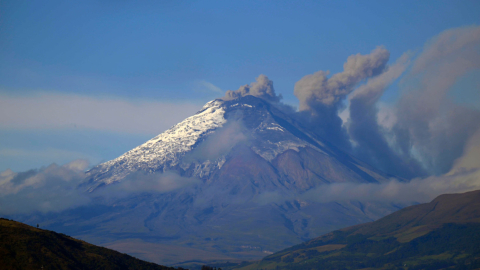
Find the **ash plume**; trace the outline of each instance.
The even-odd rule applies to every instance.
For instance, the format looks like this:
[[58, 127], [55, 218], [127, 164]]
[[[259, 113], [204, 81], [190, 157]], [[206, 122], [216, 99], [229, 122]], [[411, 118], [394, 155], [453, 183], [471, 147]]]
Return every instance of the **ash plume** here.
[[[271, 80], [262, 74], [251, 85], [245, 85], [234, 91], [227, 91], [223, 99], [228, 100], [251, 95], [267, 100], [336, 146], [388, 173], [405, 178], [411, 181], [392, 181], [380, 184], [359, 184], [349, 183], [321, 185], [302, 194], [282, 194], [274, 192], [266, 193], [259, 197], [258, 204], [264, 204], [289, 199], [295, 199], [297, 195], [306, 200], [325, 202], [344, 200], [376, 200], [386, 202], [420, 202], [429, 200], [442, 193], [463, 192], [480, 188], [480, 108], [470, 107], [454, 100], [452, 90], [457, 82], [469, 74], [480, 70], [480, 26], [472, 26], [446, 30], [431, 40], [415, 59], [411, 53], [405, 54], [392, 64], [388, 65], [390, 54], [385, 47], [378, 47], [366, 55], [357, 54], [349, 56], [343, 67], [345, 71], [329, 76], [329, 71], [319, 71], [301, 78], [295, 85], [294, 92], [299, 101], [299, 112], [280, 102], [282, 96], [276, 94]], [[121, 182], [89, 196], [77, 188], [85, 178], [86, 161], [77, 161], [61, 166], [55, 165], [22, 173], [7, 171], [0, 173], [0, 214], [47, 212], [57, 212], [92, 203], [93, 196], [109, 197], [111, 193], [115, 193], [114, 199], [147, 192], [161, 194], [201, 184], [201, 180], [172, 173], [156, 174], [133, 174]], [[241, 122], [231, 122], [200, 144], [188, 158], [201, 162], [218, 158], [238, 144], [249, 140], [242, 132]], [[381, 98], [391, 85], [399, 81], [400, 95], [397, 102], [390, 104], [381, 103]], [[342, 106], [347, 106], [341, 119], [338, 113]], [[210, 194], [217, 194], [218, 190], [212, 190]]]
[[[419, 55], [410, 63], [411, 54], [407, 53], [391, 66], [386, 65], [390, 55], [384, 47], [378, 47], [368, 55], [356, 55], [350, 56], [344, 66], [344, 71], [328, 78], [328, 72], [321, 71], [304, 77], [295, 86], [294, 93], [299, 100], [300, 110], [297, 114], [299, 118], [315, 130], [319, 135], [361, 159], [389, 173], [410, 179], [430, 175], [441, 175], [450, 171], [456, 160], [463, 155], [466, 143], [480, 129], [480, 112], [478, 108], [465, 106], [453, 100], [452, 88], [456, 82], [473, 71], [480, 69], [480, 26], [473, 26], [446, 30], [430, 41]], [[392, 83], [403, 76], [399, 83], [400, 97], [396, 103], [385, 106], [380, 111], [380, 98]], [[346, 112], [345, 122], [340, 119], [339, 111], [347, 95], [349, 103]], [[389, 120], [385, 121], [386, 112]]]
[[395, 107], [397, 121], [393, 127], [393, 134], [397, 147], [402, 153], [414, 155], [431, 174], [442, 174], [448, 172], [456, 159], [462, 156], [465, 144], [480, 127], [480, 111], [476, 108], [471, 108], [453, 101], [452, 88], [457, 81], [471, 72], [480, 69], [480, 26], [447, 29], [429, 42], [414, 63], [411, 71], [405, 79], [406, 86], [399, 101]]
[[406, 53], [401, 57], [381, 75], [371, 79], [365, 84], [357, 88], [349, 97], [349, 109], [350, 117], [347, 123], [347, 128], [349, 136], [355, 143], [354, 152], [357, 157], [383, 170], [402, 177], [409, 179], [417, 176], [426, 174], [419, 163], [408, 156], [398, 154], [392, 149], [384, 135], [382, 128], [378, 123], [377, 117], [378, 111], [376, 104], [383, 94], [387, 87], [401, 75], [402, 75], [408, 66], [410, 61], [410, 54]]
[[255, 96], [266, 100], [272, 102], [278, 102], [282, 99], [282, 95], [276, 95], [275, 91], [273, 87], [273, 83], [266, 75], [261, 74], [256, 78], [256, 82], [253, 82], [249, 85], [245, 85], [234, 91], [228, 90], [225, 95], [222, 99], [225, 100], [230, 100], [249, 95]]
[[343, 150], [347, 150], [351, 149], [348, 136], [342, 126], [342, 121], [338, 114], [341, 103], [355, 88], [361, 82], [368, 78], [381, 74], [384, 70], [391, 54], [383, 46], [379, 46], [367, 55], [358, 54], [349, 56], [344, 64], [344, 71], [333, 75], [329, 78], [329, 71], [321, 71], [305, 76], [295, 84], [294, 93], [299, 100], [300, 110], [299, 117], [315, 130], [319, 135], [335, 144]]
[[[450, 171], [456, 160], [462, 157], [467, 142], [480, 128], [480, 110], [454, 101], [451, 92], [455, 83], [471, 72], [480, 70], [480, 26], [472, 26], [446, 30], [427, 43], [422, 51], [414, 58], [412, 53], [406, 53], [389, 67], [390, 52], [381, 45], [366, 55], [357, 54], [349, 56], [344, 64], [344, 71], [330, 76], [329, 71], [319, 71], [303, 77], [295, 84], [294, 93], [299, 101], [299, 111], [284, 110], [332, 144], [389, 173], [409, 179], [431, 175], [439, 176]], [[262, 74], [254, 84], [243, 86], [237, 91], [229, 91], [224, 99], [230, 99], [251, 94], [275, 102], [279, 106], [283, 105], [273, 90], [273, 83]], [[381, 103], [381, 98], [391, 85], [397, 81], [401, 93], [396, 103], [390, 104]], [[346, 107], [342, 113], [343, 121], [339, 115], [339, 111]], [[348, 98], [348, 105], [344, 102]]]
[[333, 75], [328, 79], [329, 71], [319, 71], [304, 77], [295, 84], [294, 93], [299, 100], [301, 112], [307, 110], [316, 115], [318, 107], [328, 107], [336, 109], [336, 106], [350, 93], [351, 93], [356, 85], [367, 78], [378, 75], [383, 72], [391, 54], [382, 46], [373, 50], [370, 54], [366, 55], [357, 54], [348, 57], [347, 62], [343, 65], [344, 71]]

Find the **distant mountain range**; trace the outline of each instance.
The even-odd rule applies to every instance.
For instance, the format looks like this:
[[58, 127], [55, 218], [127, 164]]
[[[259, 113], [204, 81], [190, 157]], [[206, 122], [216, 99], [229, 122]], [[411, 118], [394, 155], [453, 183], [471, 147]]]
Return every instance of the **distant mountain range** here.
[[70, 237], [65, 235], [29, 226], [19, 222], [0, 218], [0, 268], [5, 270], [10, 269], [73, 269], [112, 269], [124, 270], [128, 269], [135, 270], [172, 270], [176, 268], [162, 266], [153, 263], [145, 262], [125, 254], [105, 248], [96, 246]]
[[438, 197], [429, 203], [412, 206], [402, 209], [376, 221], [338, 230], [271, 255], [256, 263], [232, 268], [245, 270], [250, 269], [410, 269], [480, 269], [480, 190], [459, 194], [446, 194]]

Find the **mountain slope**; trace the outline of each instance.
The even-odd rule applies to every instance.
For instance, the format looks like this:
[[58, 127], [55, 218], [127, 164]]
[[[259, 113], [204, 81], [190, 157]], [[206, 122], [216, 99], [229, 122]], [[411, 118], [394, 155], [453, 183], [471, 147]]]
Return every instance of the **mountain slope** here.
[[4, 219], [0, 217], [0, 261], [1, 269], [150, 269], [148, 270], [175, 269], [139, 260], [128, 255], [104, 248], [92, 245], [61, 234], [32, 227], [19, 222]]
[[[304, 196], [306, 192], [329, 183], [378, 183], [388, 181], [391, 176], [374, 169], [331, 145], [273, 104], [252, 95], [228, 101], [218, 100], [207, 103], [202, 110], [149, 141], [113, 160], [99, 165], [88, 172], [86, 181], [80, 188], [87, 191], [91, 197], [100, 197], [95, 204], [53, 215], [47, 218], [38, 217], [34, 222], [43, 224], [49, 228], [67, 233], [96, 244], [123, 246], [119, 241], [130, 243], [133, 239], [145, 242], [145, 247], [152, 243], [206, 251], [215, 258], [259, 259], [268, 254], [336, 229], [374, 220], [399, 209], [399, 205], [349, 201], [320, 203], [312, 195]], [[155, 258], [155, 262], [163, 264], [178, 262], [178, 258], [192, 259], [174, 253], [169, 259], [148, 254], [142, 259]], [[199, 255], [197, 259], [208, 260], [207, 256]], [[126, 249], [122, 252], [132, 252]]]
[[261, 261], [252, 265], [246, 266], [239, 269], [357, 269], [361, 268], [376, 269], [476, 269], [480, 267], [480, 190], [459, 194], [451, 194], [441, 195], [429, 203], [407, 207], [391, 214], [374, 222], [359, 225], [339, 230], [325, 235], [266, 257]]
[[[235, 157], [234, 147], [239, 144], [243, 144], [276, 169], [274, 177], [284, 182], [294, 183], [293, 187], [303, 189], [310, 188], [318, 184], [336, 182], [385, 182], [390, 176], [378, 171], [340, 151], [303, 127], [299, 123], [265, 100], [252, 96], [247, 96], [230, 101], [216, 100], [207, 103], [200, 112], [188, 118], [161, 134], [115, 159], [99, 165], [88, 172], [89, 190], [93, 191], [98, 187], [120, 181], [129, 174], [139, 171], [150, 173], [157, 172], [174, 171], [182, 175], [204, 179], [212, 179], [222, 168], [229, 158]], [[291, 167], [293, 173], [288, 173], [283, 165], [293, 159]], [[295, 185], [296, 181], [306, 177], [309, 181]], [[299, 175], [300, 170], [305, 172]]]

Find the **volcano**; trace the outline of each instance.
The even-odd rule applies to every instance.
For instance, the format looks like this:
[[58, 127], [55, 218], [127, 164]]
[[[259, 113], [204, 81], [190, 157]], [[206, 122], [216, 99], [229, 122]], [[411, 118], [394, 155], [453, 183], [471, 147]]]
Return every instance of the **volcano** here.
[[281, 105], [250, 95], [226, 101], [219, 99], [209, 102], [197, 113], [150, 140], [115, 159], [99, 165], [88, 171], [85, 183], [80, 187], [90, 194], [107, 194], [112, 198], [126, 182], [130, 188], [138, 191], [141, 186], [154, 182], [152, 189], [130, 194], [123, 189], [124, 197], [59, 214], [59, 218], [50, 220], [50, 227], [93, 243], [106, 246], [156, 263], [171, 264], [186, 261], [257, 259], [271, 253], [342, 227], [373, 221], [400, 208], [401, 206], [350, 201], [322, 203], [303, 195], [310, 190], [334, 183], [382, 183], [394, 177], [373, 168], [338, 149], [300, 123]]
[[229, 101], [217, 99], [207, 103], [202, 110], [161, 134], [115, 159], [99, 165], [88, 172], [90, 192], [101, 186], [112, 184], [135, 172], [151, 173], [173, 171], [182, 176], [198, 178], [209, 185], [228, 181], [234, 185], [243, 187], [253, 185], [258, 193], [270, 189], [285, 189], [299, 191], [304, 191], [322, 184], [345, 182], [368, 183], [377, 183], [386, 181], [391, 177], [344, 153], [303, 126], [274, 105], [260, 98], [249, 95]]

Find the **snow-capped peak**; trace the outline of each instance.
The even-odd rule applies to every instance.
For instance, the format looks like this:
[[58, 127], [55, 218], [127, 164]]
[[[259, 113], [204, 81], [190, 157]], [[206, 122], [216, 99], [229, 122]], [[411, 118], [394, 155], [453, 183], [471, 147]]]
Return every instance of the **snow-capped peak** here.
[[[222, 142], [225, 136], [231, 136], [230, 132], [218, 133], [220, 137], [210, 140], [206, 138], [224, 125], [227, 129], [239, 123], [240, 129], [235, 131], [242, 133], [240, 137], [245, 138], [250, 149], [265, 160], [269, 162], [288, 150], [298, 151], [302, 148], [309, 146], [324, 154], [327, 154], [320, 149], [322, 144], [313, 139], [306, 141], [294, 134], [302, 133], [284, 121], [277, 122], [271, 111], [275, 111], [279, 115], [283, 115], [267, 102], [252, 96], [247, 96], [235, 100], [225, 101], [217, 99], [206, 103], [198, 113], [188, 118], [150, 140], [115, 159], [99, 165], [88, 172], [89, 182], [95, 184], [90, 187], [91, 191], [101, 184], [109, 184], [122, 179], [131, 173], [141, 171], [149, 173], [156, 172], [162, 172], [172, 169], [182, 174], [184, 173], [205, 179], [221, 168], [226, 161], [230, 150], [238, 143], [224, 149], [219, 146], [222, 152], [208, 158], [202, 159], [184, 157], [204, 142], [213, 150], [218, 150], [215, 140]], [[226, 126], [227, 120], [232, 122], [232, 126]]]
[[179, 160], [184, 154], [192, 149], [199, 139], [226, 123], [226, 119], [224, 118], [225, 110], [222, 106], [223, 102], [220, 100], [214, 100], [207, 103], [200, 112], [186, 119], [164, 132], [141, 145], [129, 151], [117, 158], [99, 165], [100, 173], [104, 173], [114, 168], [116, 173], [107, 179], [102, 180], [105, 184], [109, 184], [122, 178], [131, 172], [139, 170], [156, 171], [166, 165], [171, 166], [178, 164]]

